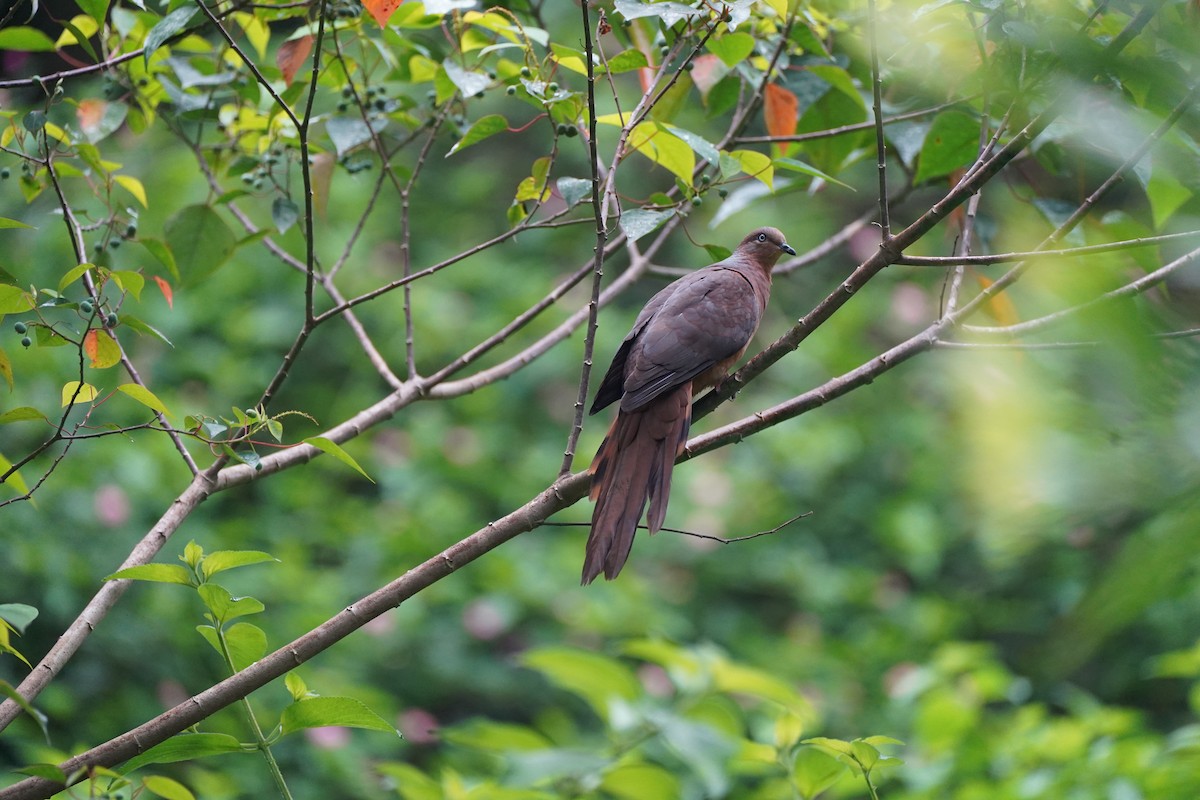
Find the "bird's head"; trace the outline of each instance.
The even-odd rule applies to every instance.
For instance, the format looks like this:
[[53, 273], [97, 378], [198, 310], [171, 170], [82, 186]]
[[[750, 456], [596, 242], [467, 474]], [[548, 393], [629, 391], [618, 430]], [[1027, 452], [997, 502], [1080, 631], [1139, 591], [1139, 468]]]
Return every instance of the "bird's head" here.
[[765, 270], [770, 271], [781, 256], [785, 253], [795, 256], [795, 250], [788, 245], [782, 232], [772, 227], [762, 227], [748, 234], [738, 246], [736, 253], [761, 265]]

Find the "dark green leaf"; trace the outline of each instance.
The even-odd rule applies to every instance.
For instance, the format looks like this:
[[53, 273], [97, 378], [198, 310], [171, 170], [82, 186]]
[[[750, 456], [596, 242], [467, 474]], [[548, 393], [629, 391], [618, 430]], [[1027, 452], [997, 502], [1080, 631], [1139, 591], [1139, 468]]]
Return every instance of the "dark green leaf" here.
[[198, 204], [185, 207], [168, 220], [165, 227], [166, 238], [170, 245], [182, 282], [187, 285], [197, 285], [224, 265], [235, 249], [236, 237], [218, 213], [207, 205]]
[[161, 19], [147, 34], [144, 45], [144, 58], [147, 65], [154, 52], [165, 42], [183, 31], [197, 11], [197, 7], [189, 3], [174, 10]]
[[35, 109], [26, 113], [22, 121], [23, 126], [28, 132], [36, 135], [44, 128], [47, 120], [45, 112]]
[[272, 220], [279, 233], [284, 233], [297, 222], [300, 212], [298, 207], [291, 199], [284, 197], [276, 197], [272, 204]]
[[922, 146], [914, 182], [919, 184], [931, 179], [945, 176], [958, 169], [968, 166], [978, 156], [980, 129], [978, 120], [960, 111], [948, 111], [940, 114], [935, 118]]
[[569, 177], [559, 178], [556, 185], [568, 208], [575, 206], [585, 198], [590, 198], [592, 191], [592, 180]]
[[473, 123], [461, 139], [448, 151], [447, 156], [451, 155], [457, 152], [494, 135], [508, 130], [508, 123], [505, 117], [497, 114], [491, 114], [483, 117]]

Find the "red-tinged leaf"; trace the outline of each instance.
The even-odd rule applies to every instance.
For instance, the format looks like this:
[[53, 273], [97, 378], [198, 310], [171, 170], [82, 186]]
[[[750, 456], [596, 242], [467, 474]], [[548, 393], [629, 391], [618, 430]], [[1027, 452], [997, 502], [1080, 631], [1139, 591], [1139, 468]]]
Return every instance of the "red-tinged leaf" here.
[[276, 57], [276, 62], [282, 74], [287, 85], [291, 84], [295, 76], [310, 54], [313, 46], [313, 37], [310, 33], [298, 38], [286, 41], [279, 47]]
[[315, 156], [311, 167], [314, 207], [318, 215], [324, 219], [330, 190], [337, 158], [330, 151]]
[[382, 29], [394, 11], [402, 4], [403, 0], [366, 0], [363, 4]]
[[76, 109], [76, 117], [81, 129], [86, 131], [97, 127], [104, 116], [108, 104], [103, 100], [95, 98], [88, 98], [80, 101]]
[[[775, 137], [789, 136], [795, 132], [799, 117], [798, 110], [798, 99], [792, 92], [776, 84], [769, 84], [765, 87], [764, 104], [765, 123], [769, 134]], [[788, 145], [785, 141], [776, 144], [781, 156], [785, 154]]]
[[84, 340], [84, 348], [93, 368], [103, 369], [111, 367], [120, 362], [121, 355], [119, 347], [109, 334], [99, 329], [93, 328], [86, 333]]
[[167, 302], [169, 307], [173, 309], [173, 290], [169, 283], [164, 279], [158, 276], [152, 276]]
[[696, 57], [693, 61], [692, 79], [701, 94], [702, 98], [706, 98], [710, 90], [729, 72], [729, 68], [715, 55], [706, 52]]

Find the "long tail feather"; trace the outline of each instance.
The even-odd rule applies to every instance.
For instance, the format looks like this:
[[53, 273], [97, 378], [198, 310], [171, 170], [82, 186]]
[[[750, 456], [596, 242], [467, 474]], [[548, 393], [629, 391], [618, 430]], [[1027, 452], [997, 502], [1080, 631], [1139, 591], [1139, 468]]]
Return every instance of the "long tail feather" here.
[[596, 501], [582, 574], [582, 584], [589, 584], [602, 572], [610, 580], [618, 575], [629, 555], [638, 523], [649, 500], [651, 508], [649, 525], [652, 532], [660, 529], [665, 516], [674, 462], [686, 438], [690, 420], [691, 386], [687, 383], [633, 412], [620, 411], [592, 464], [591, 498]]

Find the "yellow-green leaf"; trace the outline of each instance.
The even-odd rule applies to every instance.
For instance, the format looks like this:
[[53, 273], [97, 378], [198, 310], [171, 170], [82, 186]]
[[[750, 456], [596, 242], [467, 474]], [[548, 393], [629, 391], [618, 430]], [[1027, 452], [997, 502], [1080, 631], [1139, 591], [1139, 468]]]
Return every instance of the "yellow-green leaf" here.
[[195, 800], [194, 794], [179, 782], [167, 777], [158, 775], [153, 775], [143, 778], [143, 786], [151, 793], [167, 800]]
[[105, 369], [113, 366], [121, 361], [121, 350], [112, 336], [105, 331], [94, 328], [88, 331], [83, 340], [84, 349], [90, 361], [90, 366], [97, 369]]
[[350, 455], [336, 443], [325, 437], [311, 437], [304, 440], [303, 442], [311, 445], [351, 467], [373, 483], [375, 482]]
[[139, 201], [143, 207], [148, 207], [147, 198], [144, 187], [141, 181], [133, 176], [123, 175], [115, 175], [114, 180], [133, 195]]
[[80, 278], [90, 269], [94, 268], [95, 265], [88, 263], [81, 263], [64, 274], [60, 280], [57, 287], [60, 292]]
[[74, 403], [87, 403], [92, 401], [97, 397], [98, 393], [97, 389], [90, 384], [77, 381], [70, 381], [64, 384], [62, 391], [62, 406], [66, 407]]
[[138, 384], [128, 383], [117, 387], [118, 390], [140, 403], [156, 411], [165, 415], [171, 415], [168, 409], [165, 405], [155, 394], [145, 387]]
[[730, 154], [740, 165], [743, 172], [765, 184], [768, 188], [773, 189], [773, 166], [771, 158], [765, 154], [750, 150], [737, 150]]
[[695, 166], [695, 154], [688, 144], [673, 134], [664, 126], [654, 122], [644, 122], [637, 125], [631, 133], [628, 140], [629, 146], [677, 176], [690, 187]]

